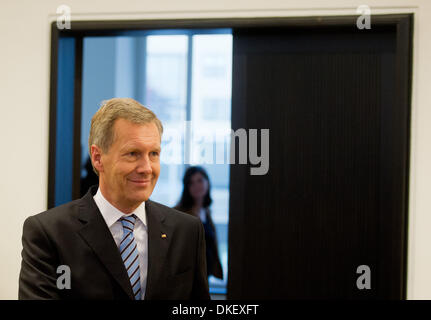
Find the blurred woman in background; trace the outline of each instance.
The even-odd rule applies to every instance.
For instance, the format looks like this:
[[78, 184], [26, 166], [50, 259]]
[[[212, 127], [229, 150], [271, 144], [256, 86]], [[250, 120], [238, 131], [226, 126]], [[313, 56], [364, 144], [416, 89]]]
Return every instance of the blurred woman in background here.
[[202, 221], [205, 231], [206, 248], [207, 268], [207, 272], [208, 276], [212, 275], [217, 278], [223, 279], [223, 275], [222, 268], [218, 252], [216, 230], [213, 222], [211, 216], [210, 206], [212, 202], [210, 194], [210, 183], [208, 175], [204, 168], [197, 166], [191, 166], [186, 171], [183, 178], [183, 190], [180, 201], [174, 208], [180, 211], [196, 216]]

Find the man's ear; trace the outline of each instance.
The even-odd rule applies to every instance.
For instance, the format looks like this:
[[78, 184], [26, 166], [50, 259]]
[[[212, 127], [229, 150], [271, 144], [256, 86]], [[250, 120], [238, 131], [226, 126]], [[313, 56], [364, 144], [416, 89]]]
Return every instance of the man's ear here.
[[91, 150], [91, 159], [93, 166], [99, 173], [104, 171], [103, 168], [102, 159], [101, 161], [102, 155], [102, 150], [98, 146], [93, 144], [91, 147], [90, 152]]

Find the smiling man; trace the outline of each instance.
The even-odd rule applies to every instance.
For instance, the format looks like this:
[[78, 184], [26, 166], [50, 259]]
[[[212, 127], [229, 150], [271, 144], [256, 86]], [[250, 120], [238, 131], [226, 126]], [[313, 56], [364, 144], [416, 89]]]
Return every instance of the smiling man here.
[[89, 142], [89, 150], [93, 167], [99, 178], [99, 186], [92, 186], [84, 197], [28, 218], [24, 221], [22, 261], [19, 283], [19, 299], [179, 299], [209, 299], [206, 269], [204, 231], [199, 219], [149, 200], [160, 174], [161, 137], [163, 132], [162, 124], [153, 112], [132, 99], [124, 98], [115, 98], [105, 102], [92, 118]]

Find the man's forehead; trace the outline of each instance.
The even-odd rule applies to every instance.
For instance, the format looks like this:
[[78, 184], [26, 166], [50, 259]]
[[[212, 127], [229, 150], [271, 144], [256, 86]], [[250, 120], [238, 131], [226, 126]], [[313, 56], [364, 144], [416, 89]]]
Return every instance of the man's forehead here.
[[115, 121], [114, 126], [114, 135], [118, 138], [128, 139], [132, 138], [143, 139], [147, 140], [148, 139], [156, 139], [160, 140], [160, 134], [158, 129], [155, 123], [151, 122], [145, 123], [135, 123], [125, 119], [120, 118]]
[[152, 143], [148, 143], [144, 141], [138, 140], [130, 140], [123, 143], [119, 146], [122, 150], [127, 149], [132, 149], [136, 148], [137, 149], [144, 148], [148, 148], [148, 149], [160, 151], [161, 149], [160, 143], [156, 142]]
[[152, 121], [146, 122], [137, 122], [133, 121], [123, 118], [119, 118], [114, 121], [114, 127], [123, 126], [127, 127], [131, 126], [136, 127], [153, 127], [157, 129], [157, 128], [156, 124]]
[[120, 144], [121, 149], [122, 148], [135, 147], [145, 147], [143, 146], [150, 148], [159, 148], [160, 150], [160, 140], [158, 136], [154, 135], [155, 136], [141, 135], [136, 136], [130, 135], [131, 136], [125, 135], [121, 137], [116, 141]]

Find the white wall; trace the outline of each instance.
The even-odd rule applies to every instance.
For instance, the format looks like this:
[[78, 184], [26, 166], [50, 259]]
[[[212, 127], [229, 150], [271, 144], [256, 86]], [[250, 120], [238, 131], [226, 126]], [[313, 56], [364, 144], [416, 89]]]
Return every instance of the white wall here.
[[72, 12], [72, 20], [95, 19], [197, 18], [212, 17], [295, 16], [355, 14], [355, 7], [365, 3], [371, 7], [372, 14], [406, 12], [415, 12], [412, 138], [409, 234], [408, 299], [431, 299], [431, 251], [429, 247], [431, 240], [431, 164], [431, 150], [430, 146], [431, 130], [431, 97], [428, 83], [431, 82], [431, 2], [427, 0], [370, 0], [362, 1], [335, 0], [329, 1], [307, 0], [220, 0], [216, 1], [200, 0], [161, 0], [157, 1], [139, 0], [106, 1], [68, 0], [0, 0], [0, 38], [2, 42], [0, 53], [0, 90], [2, 118], [0, 128], [1, 150], [0, 165], [2, 176], [0, 187], [0, 216], [2, 223], [0, 237], [0, 299], [16, 299], [20, 266], [21, 239], [22, 225], [25, 218], [46, 209], [47, 186], [49, 98], [50, 34], [50, 22], [56, 20], [56, 8], [62, 4], [70, 5]]

